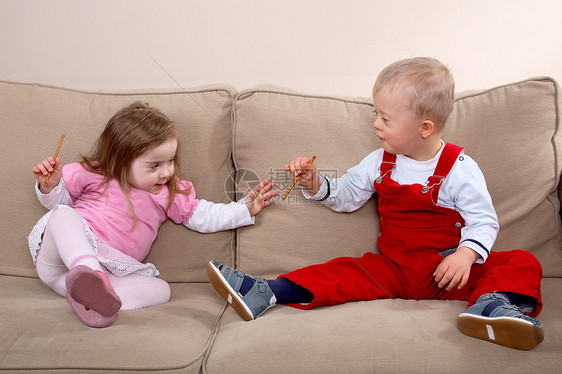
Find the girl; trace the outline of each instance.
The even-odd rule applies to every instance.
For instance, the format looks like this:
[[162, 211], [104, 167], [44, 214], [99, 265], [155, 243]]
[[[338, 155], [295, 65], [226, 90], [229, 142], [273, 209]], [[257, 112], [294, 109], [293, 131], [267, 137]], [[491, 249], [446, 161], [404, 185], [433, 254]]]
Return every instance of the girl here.
[[255, 215], [274, 202], [270, 198], [276, 194], [271, 190], [272, 184], [265, 180], [248, 193], [243, 203], [217, 204], [197, 198], [192, 183], [179, 178], [177, 158], [177, 134], [172, 122], [159, 110], [141, 102], [136, 102], [119, 111], [110, 119], [95, 145], [92, 154], [81, 162], [68, 164], [61, 168], [60, 159], [46, 158], [32, 169], [36, 179], [36, 193], [41, 203], [50, 211], [36, 224], [28, 238], [32, 256], [41, 280], [66, 299], [82, 322], [91, 327], [106, 327], [113, 323], [119, 310], [137, 309], [166, 303], [170, 297], [170, 285], [156, 277], [159, 273], [152, 263], [142, 263], [149, 251], [161, 224], [168, 218], [193, 230], [201, 232], [214, 232], [251, 224]]

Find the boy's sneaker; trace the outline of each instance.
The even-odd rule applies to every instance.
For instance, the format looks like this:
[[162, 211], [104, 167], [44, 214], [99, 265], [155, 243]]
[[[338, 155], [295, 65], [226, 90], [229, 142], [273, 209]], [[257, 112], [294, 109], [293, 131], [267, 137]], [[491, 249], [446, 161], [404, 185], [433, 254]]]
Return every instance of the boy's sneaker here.
[[[523, 314], [517, 306], [512, 305], [506, 297], [497, 293], [489, 293], [483, 295], [470, 307], [458, 316], [457, 321], [458, 329], [466, 335], [509, 347], [524, 350], [528, 350], [533, 348], [544, 340], [544, 333], [539, 321]], [[483, 315], [484, 309], [487, 309], [488, 316]]]
[[222, 298], [226, 300], [245, 321], [250, 321], [260, 316], [268, 309], [274, 306], [276, 302], [276, 298], [266, 280], [261, 277], [254, 277], [255, 283], [249, 291], [244, 295], [240, 295], [240, 288], [246, 274], [240, 270], [235, 270], [215, 260], [211, 260], [207, 266], [207, 275], [213, 286]]

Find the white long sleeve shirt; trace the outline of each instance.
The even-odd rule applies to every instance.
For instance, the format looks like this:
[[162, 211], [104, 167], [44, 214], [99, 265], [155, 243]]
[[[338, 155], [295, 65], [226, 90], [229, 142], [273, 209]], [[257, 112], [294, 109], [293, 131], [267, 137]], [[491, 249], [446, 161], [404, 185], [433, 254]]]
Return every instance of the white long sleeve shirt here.
[[[200, 198], [197, 205], [185, 226], [192, 230], [203, 233], [210, 233], [225, 230], [234, 229], [242, 226], [254, 224], [256, 218], [250, 216], [249, 211], [243, 200], [227, 204], [210, 202]], [[39, 200], [44, 207], [50, 210], [60, 204], [71, 206], [73, 201], [63, 179], [60, 182], [49, 194], [43, 194], [39, 189], [38, 182], [35, 186], [36, 194]]]

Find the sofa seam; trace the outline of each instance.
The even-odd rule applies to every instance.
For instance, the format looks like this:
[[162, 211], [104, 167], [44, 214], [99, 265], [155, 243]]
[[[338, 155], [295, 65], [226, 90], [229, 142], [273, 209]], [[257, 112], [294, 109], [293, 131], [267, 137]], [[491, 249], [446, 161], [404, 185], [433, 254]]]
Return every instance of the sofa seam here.
[[520, 86], [526, 83], [535, 82], [555, 82], [554, 78], [546, 76], [538, 76], [500, 85], [490, 88], [479, 90], [470, 90], [460, 91], [454, 94], [462, 96], [455, 96], [454, 102], [455, 102], [470, 98], [485, 95], [494, 91], [503, 89], [507, 87]]
[[307, 98], [321, 100], [327, 100], [371, 106], [374, 105], [369, 101], [373, 98], [371, 96], [367, 97], [344, 97], [325, 95], [301, 93], [299, 92], [283, 92], [281, 86], [278, 90], [272, 89], [255, 87], [239, 91], [234, 100], [236, 102], [243, 100], [255, 94], [270, 94], [284, 96], [289, 96]]
[[223, 318], [224, 315], [229, 305], [225, 302], [223, 306], [222, 312], [219, 314], [212, 332], [208, 340], [206, 350], [205, 348], [200, 367], [200, 372], [204, 374], [208, 374], [206, 367], [209, 358], [213, 347], [217, 337], [219, 333]]
[[222, 84], [218, 83], [187, 88], [179, 87], [181, 88], [141, 88], [128, 90], [126, 89], [104, 90], [90, 89], [74, 88], [65, 86], [61, 86], [53, 84], [48, 84], [22, 81], [0, 80], [0, 84], [19, 85], [52, 89], [82, 94], [106, 96], [125, 96], [136, 95], [140, 96], [153, 95], [189, 94], [193, 93], [216, 92], [227, 92], [233, 101], [239, 91], [233, 86], [226, 84]]
[[[233, 169], [233, 201], [237, 201], [236, 180], [237, 180], [239, 168], [236, 161], [236, 149], [235, 145], [236, 141], [236, 107], [237, 99], [240, 94], [239, 91], [233, 99], [231, 106], [231, 144], [230, 144]], [[237, 269], [238, 263], [238, 248], [239, 232], [240, 228], [236, 228], [234, 231], [233, 240], [233, 249], [232, 256], [233, 266]]]
[[[554, 97], [555, 119], [555, 130], [551, 140], [554, 149], [555, 165], [554, 175], [557, 181], [554, 186], [555, 188], [553, 192], [556, 191], [555, 197], [558, 199], [558, 212], [555, 212], [555, 223], [558, 219], [562, 224], [562, 213], [561, 209], [562, 203], [560, 200], [560, 189], [562, 186], [560, 161], [560, 148], [556, 141], [556, 140], [560, 138], [560, 96], [560, 87], [556, 80], [550, 79], [554, 87]], [[562, 257], [562, 248], [559, 241], [555, 239], [561, 235], [562, 225], [558, 225], [556, 228], [556, 238], [553, 239], [554, 247], [561, 259]]]

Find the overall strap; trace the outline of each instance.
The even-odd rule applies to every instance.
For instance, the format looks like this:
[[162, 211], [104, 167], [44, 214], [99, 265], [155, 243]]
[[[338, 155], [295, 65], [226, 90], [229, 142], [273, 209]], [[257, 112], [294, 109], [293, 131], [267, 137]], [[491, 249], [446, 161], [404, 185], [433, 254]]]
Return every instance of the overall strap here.
[[383, 159], [379, 168], [380, 172], [380, 176], [375, 179], [376, 183], [379, 184], [383, 181], [385, 176], [393, 169], [396, 163], [396, 155], [385, 151], [384, 150]]
[[437, 202], [439, 191], [442, 183], [449, 173], [464, 148], [458, 146], [450, 143], [446, 143], [443, 150], [433, 175], [429, 177], [426, 186], [422, 188], [422, 193], [426, 193], [432, 190], [433, 201]]

